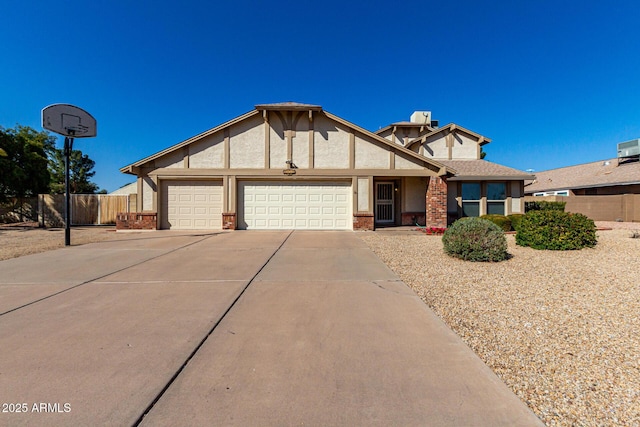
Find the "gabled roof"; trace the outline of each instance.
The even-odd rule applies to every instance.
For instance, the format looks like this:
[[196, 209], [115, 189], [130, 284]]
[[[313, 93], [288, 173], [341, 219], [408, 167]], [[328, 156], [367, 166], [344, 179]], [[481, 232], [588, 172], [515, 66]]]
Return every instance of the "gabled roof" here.
[[625, 161], [616, 158], [612, 159], [604, 160], [545, 171], [535, 173], [536, 179], [525, 187], [525, 192], [528, 193], [597, 187], [603, 187], [607, 186], [640, 184], [640, 161]]
[[481, 146], [491, 142], [491, 139], [485, 137], [481, 135], [453, 123], [451, 123], [444, 126], [415, 139], [408, 142], [406, 146], [409, 148], [417, 143], [421, 144], [425, 142], [427, 138], [440, 133], [449, 132], [461, 132], [466, 134], [478, 140]]
[[534, 176], [522, 171], [484, 160], [439, 160], [442, 164], [457, 171], [455, 177], [449, 178], [448, 181], [490, 180], [531, 180], [535, 178]]
[[152, 161], [201, 139], [206, 137], [234, 124], [261, 113], [256, 109], [237, 117], [222, 124], [192, 137], [168, 148], [124, 167], [120, 169], [120, 172], [134, 174], [133, 169], [141, 166], [148, 162]]
[[407, 121], [402, 121], [400, 122], [393, 123], [389, 125], [374, 132], [376, 134], [381, 134], [388, 130], [389, 130], [395, 127], [402, 128], [423, 128], [429, 131], [435, 130], [431, 126], [425, 123], [418, 123]]
[[384, 138], [324, 110], [320, 106], [290, 102], [284, 102], [286, 103], [264, 104], [255, 105], [256, 109], [233, 119], [211, 129], [201, 133], [161, 151], [120, 169], [121, 173], [126, 173], [135, 174], [134, 169], [138, 168], [149, 162], [175, 151], [244, 120], [259, 114], [265, 110], [305, 110], [322, 111], [327, 117], [377, 141], [378, 142], [391, 148], [395, 151], [404, 153], [411, 157], [431, 165], [431, 170], [437, 170], [439, 175], [454, 175], [456, 172], [453, 168], [445, 166], [440, 162], [423, 156], [413, 151], [392, 142]]
[[310, 110], [315, 111], [322, 111], [322, 107], [318, 105], [306, 104], [294, 102], [288, 101], [290, 102], [263, 104], [254, 105], [257, 110], [284, 110], [288, 111], [297, 110], [302, 110], [306, 111]]

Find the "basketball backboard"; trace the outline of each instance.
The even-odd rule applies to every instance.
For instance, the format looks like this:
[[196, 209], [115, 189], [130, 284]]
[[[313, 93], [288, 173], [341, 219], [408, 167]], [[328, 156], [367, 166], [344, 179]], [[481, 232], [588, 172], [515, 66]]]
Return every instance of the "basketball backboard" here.
[[95, 137], [97, 134], [97, 126], [95, 118], [81, 108], [68, 104], [53, 104], [46, 107], [42, 110], [42, 124], [43, 128], [62, 135], [66, 137], [77, 138]]

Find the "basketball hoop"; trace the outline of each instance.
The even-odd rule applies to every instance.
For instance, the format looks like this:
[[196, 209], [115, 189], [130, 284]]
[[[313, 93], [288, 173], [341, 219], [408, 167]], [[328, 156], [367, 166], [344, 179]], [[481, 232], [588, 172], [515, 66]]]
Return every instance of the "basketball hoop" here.
[[46, 107], [42, 110], [42, 124], [43, 128], [59, 134], [65, 136], [64, 146], [65, 164], [65, 245], [70, 246], [70, 198], [69, 173], [70, 157], [73, 146], [73, 142], [74, 138], [80, 138], [95, 137], [97, 134], [97, 124], [95, 118], [81, 108], [68, 104], [53, 104]]

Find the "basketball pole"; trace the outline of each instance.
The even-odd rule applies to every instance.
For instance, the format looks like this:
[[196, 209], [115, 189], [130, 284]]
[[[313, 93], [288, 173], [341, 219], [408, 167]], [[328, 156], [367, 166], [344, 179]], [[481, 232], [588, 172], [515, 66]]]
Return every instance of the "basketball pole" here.
[[70, 246], [71, 242], [70, 229], [71, 220], [70, 185], [70, 157], [72, 149], [73, 143], [73, 137], [65, 137], [64, 147], [65, 163], [65, 246]]

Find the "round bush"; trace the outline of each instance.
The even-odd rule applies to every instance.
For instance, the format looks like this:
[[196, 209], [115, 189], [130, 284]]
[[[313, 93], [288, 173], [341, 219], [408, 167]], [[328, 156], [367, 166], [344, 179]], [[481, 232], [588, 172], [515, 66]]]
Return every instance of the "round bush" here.
[[508, 258], [506, 238], [501, 228], [492, 222], [481, 218], [467, 218], [464, 220], [459, 220], [453, 223], [445, 232], [442, 239], [444, 250], [448, 255], [470, 261], [484, 261], [495, 262], [504, 260]]
[[526, 215], [522, 214], [511, 214], [507, 216], [511, 221], [511, 224], [512, 230], [517, 231], [520, 225], [522, 218]]
[[499, 226], [502, 230], [506, 232], [511, 231], [512, 224], [510, 219], [506, 216], [497, 214], [486, 214], [481, 216], [481, 218], [486, 219], [490, 221]]
[[523, 246], [527, 246], [537, 249], [562, 250], [575, 250], [595, 246], [597, 241], [595, 224], [590, 218], [578, 213], [571, 213], [555, 210], [529, 211], [522, 219], [516, 234], [516, 244]]

